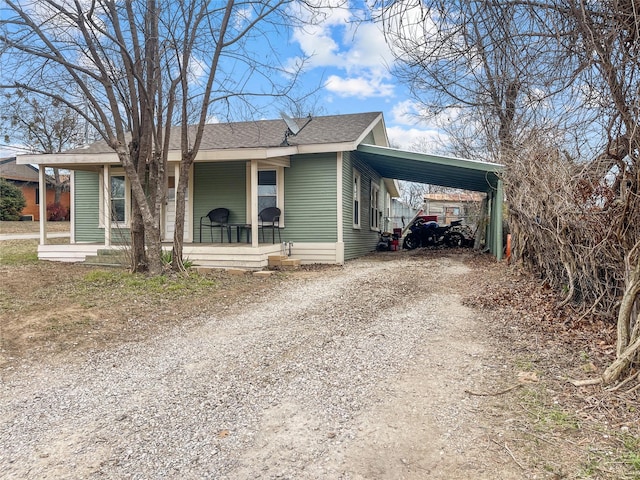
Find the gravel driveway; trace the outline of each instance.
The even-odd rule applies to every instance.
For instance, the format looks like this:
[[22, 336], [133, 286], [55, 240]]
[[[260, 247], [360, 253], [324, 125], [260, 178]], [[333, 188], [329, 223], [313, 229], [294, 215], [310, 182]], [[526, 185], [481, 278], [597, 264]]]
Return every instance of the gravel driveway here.
[[456, 257], [436, 258], [376, 256], [351, 262], [342, 268], [290, 283], [269, 298], [255, 298], [169, 330], [145, 342], [125, 344], [64, 365], [24, 366], [2, 383], [0, 405], [0, 478], [65, 478], [296, 479], [473, 479], [522, 478], [522, 474], [499, 447], [489, 441], [486, 433], [501, 428], [485, 413], [485, 398], [468, 395], [464, 389], [479, 390], [504, 375], [490, 341], [482, 330], [483, 317], [460, 304], [460, 289], [467, 285], [468, 268]]

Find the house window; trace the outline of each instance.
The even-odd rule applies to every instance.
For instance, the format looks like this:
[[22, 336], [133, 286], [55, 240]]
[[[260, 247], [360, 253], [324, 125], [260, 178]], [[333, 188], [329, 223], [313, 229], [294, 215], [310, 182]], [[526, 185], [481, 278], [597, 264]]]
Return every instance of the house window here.
[[116, 222], [121, 223], [125, 222], [125, 210], [126, 198], [125, 179], [124, 175], [113, 175], [111, 178], [111, 197], [110, 201], [111, 209], [111, 216], [112, 222]]
[[40, 196], [39, 187], [36, 187], [35, 190], [35, 204], [38, 205], [40, 204]]
[[379, 230], [379, 225], [380, 215], [381, 211], [379, 205], [379, 186], [372, 181], [371, 183], [370, 196], [370, 228], [373, 230]]
[[[104, 208], [108, 206], [110, 215], [109, 216], [113, 224], [128, 225], [129, 220], [130, 200], [130, 185], [123, 172], [117, 172], [109, 175], [108, 180], [101, 176], [100, 179], [100, 218], [99, 225], [104, 228]], [[110, 196], [106, 205], [104, 201], [103, 188], [104, 181], [108, 181], [110, 189]]]
[[353, 228], [360, 228], [360, 211], [361, 197], [360, 199], [361, 191], [361, 178], [360, 173], [354, 170], [353, 173]]
[[268, 207], [278, 207], [277, 196], [278, 193], [277, 188], [277, 174], [276, 170], [260, 170], [258, 173], [258, 212], [259, 212]]
[[459, 216], [460, 214], [460, 208], [458, 207], [446, 207], [446, 214], [448, 215]]

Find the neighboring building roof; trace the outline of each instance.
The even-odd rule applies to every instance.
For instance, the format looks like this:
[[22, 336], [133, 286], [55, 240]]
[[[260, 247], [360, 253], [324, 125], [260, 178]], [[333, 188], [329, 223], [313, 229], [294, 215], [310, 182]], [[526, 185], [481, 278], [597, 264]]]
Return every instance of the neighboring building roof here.
[[16, 157], [8, 157], [0, 159], [0, 177], [10, 180], [26, 182], [39, 182], [39, 174], [38, 169], [28, 164], [16, 164]]
[[463, 193], [435, 193], [425, 194], [424, 197], [425, 200], [435, 201], [450, 202], [462, 203], [473, 202], [479, 202], [483, 200], [485, 196], [479, 193], [473, 192], [467, 192]]
[[[20, 182], [39, 183], [39, 169], [29, 164], [16, 164], [16, 157], [0, 158], [0, 177], [16, 182]], [[60, 180], [64, 188], [68, 190], [70, 182], [70, 176], [67, 174], [60, 174]], [[50, 175], [46, 174], [45, 177], [46, 182], [50, 185], [55, 185], [55, 179]]]

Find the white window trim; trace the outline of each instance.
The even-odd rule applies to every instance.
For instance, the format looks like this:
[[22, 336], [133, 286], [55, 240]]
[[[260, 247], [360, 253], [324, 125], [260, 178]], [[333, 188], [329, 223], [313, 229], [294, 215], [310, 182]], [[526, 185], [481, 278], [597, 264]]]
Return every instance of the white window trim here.
[[375, 231], [379, 231], [380, 229], [381, 212], [380, 205], [380, 186], [372, 180], [370, 188], [370, 203], [369, 208], [371, 213], [370, 224], [370, 230]]
[[[129, 228], [131, 219], [131, 191], [130, 182], [123, 169], [121, 168], [109, 168], [109, 177], [116, 176], [125, 176], [125, 219], [124, 223], [111, 221], [111, 227]], [[99, 228], [105, 228], [105, 224], [104, 220], [105, 216], [105, 187], [105, 177], [104, 170], [102, 170], [99, 176]]]
[[385, 212], [384, 214], [385, 218], [384, 219], [385, 224], [384, 225], [384, 230], [389, 231], [391, 230], [391, 197], [389, 193], [387, 192], [385, 196], [385, 204], [384, 208]]
[[[357, 189], [356, 189], [354, 198], [352, 198], [352, 203], [353, 209], [352, 215], [353, 227], [355, 229], [360, 229], [362, 222], [362, 205], [361, 192], [362, 188], [361, 179], [361, 174], [355, 169], [353, 169], [352, 191], [354, 188], [355, 184], [357, 184]], [[358, 216], [357, 214], [358, 222], [353, 221], [355, 219], [356, 202], [357, 202]]]
[[[280, 166], [267, 165], [265, 166], [258, 166], [257, 171], [263, 171], [276, 170], [276, 189], [277, 193], [276, 198], [276, 205], [281, 211], [279, 222], [281, 228], [285, 228], [285, 214], [284, 207], [285, 203], [284, 198], [284, 167]], [[249, 224], [250, 223], [251, 215], [251, 201], [250, 196], [251, 192], [250, 171], [250, 162], [247, 162], [247, 182], [246, 186], [247, 198], [247, 213], [246, 217]], [[255, 195], [257, 200], [258, 193], [256, 190]], [[257, 211], [256, 215], [260, 213]]]

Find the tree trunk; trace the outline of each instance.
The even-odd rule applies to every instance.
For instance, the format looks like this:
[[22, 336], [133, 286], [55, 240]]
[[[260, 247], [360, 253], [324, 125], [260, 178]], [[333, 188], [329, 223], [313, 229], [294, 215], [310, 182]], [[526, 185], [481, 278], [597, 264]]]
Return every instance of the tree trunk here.
[[185, 214], [185, 198], [188, 185], [188, 181], [190, 168], [193, 162], [191, 157], [182, 159], [180, 167], [180, 173], [178, 183], [176, 187], [176, 204], [175, 223], [173, 244], [172, 257], [172, 269], [175, 271], [185, 271], [183, 260], [184, 226]]
[[126, 174], [130, 179], [132, 194], [143, 221], [144, 231], [144, 239], [146, 243], [146, 253], [148, 273], [153, 276], [162, 274], [162, 250], [160, 224], [159, 219], [154, 213], [149, 206], [146, 193], [135, 165], [130, 155], [130, 151], [124, 147], [116, 147], [116, 151], [123, 166]]
[[130, 267], [132, 272], [147, 272], [147, 263], [145, 247], [145, 231], [143, 219], [137, 201], [133, 197], [132, 202], [131, 235]]
[[640, 305], [640, 263], [631, 264], [635, 253], [640, 249], [640, 243], [637, 243], [627, 256], [626, 288], [619, 308], [617, 324], [617, 351], [616, 359], [604, 372], [603, 377], [604, 383], [610, 383], [619, 379], [629, 366], [640, 359], [640, 326], [637, 322], [638, 309]]
[[[143, 217], [138, 199], [134, 196], [132, 199], [132, 214], [130, 235], [131, 245], [130, 259], [132, 272], [146, 272], [148, 267], [148, 262], [145, 245], [145, 226]], [[130, 157], [135, 167], [137, 173], [137, 177], [141, 182], [146, 180], [147, 163], [150, 147], [148, 143], [151, 137], [139, 131], [139, 137], [137, 141], [132, 141], [130, 145]]]

